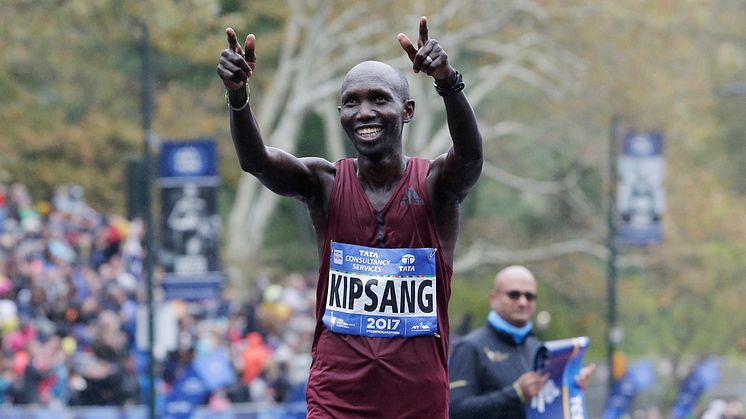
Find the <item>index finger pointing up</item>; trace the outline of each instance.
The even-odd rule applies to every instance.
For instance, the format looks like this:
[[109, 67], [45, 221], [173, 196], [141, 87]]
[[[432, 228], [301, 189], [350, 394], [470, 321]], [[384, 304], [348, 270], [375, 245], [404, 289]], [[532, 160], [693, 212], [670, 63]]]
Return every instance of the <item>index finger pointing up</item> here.
[[425, 45], [428, 39], [427, 17], [423, 16], [422, 16], [419, 23], [419, 32], [418, 47], [420, 48]]
[[243, 56], [243, 52], [240, 46], [237, 41], [237, 37], [235, 31], [231, 28], [230, 27], [225, 30], [229, 45], [229, 48], [233, 51]]

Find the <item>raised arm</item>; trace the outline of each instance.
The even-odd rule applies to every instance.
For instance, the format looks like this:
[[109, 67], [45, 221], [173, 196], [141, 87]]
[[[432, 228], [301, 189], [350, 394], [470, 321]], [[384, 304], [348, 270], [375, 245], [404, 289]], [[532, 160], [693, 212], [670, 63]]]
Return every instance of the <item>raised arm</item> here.
[[479, 178], [482, 166], [482, 141], [475, 115], [472, 108], [462, 90], [464, 86], [461, 75], [449, 64], [448, 57], [438, 41], [428, 37], [427, 19], [423, 16], [419, 23], [419, 36], [416, 48], [405, 34], [398, 34], [399, 43], [406, 52], [413, 64], [413, 69], [416, 73], [421, 72], [433, 77], [437, 92], [443, 97], [446, 110], [448, 125], [453, 144], [448, 153], [435, 160], [432, 174], [436, 175], [438, 192], [452, 195], [461, 202]]
[[321, 192], [319, 173], [333, 171], [333, 164], [321, 158], [298, 158], [285, 151], [265, 145], [250, 103], [249, 79], [253, 76], [256, 66], [256, 56], [255, 52], [256, 38], [252, 33], [247, 36], [243, 47], [238, 43], [235, 31], [227, 27], [226, 32], [229, 47], [223, 50], [216, 71], [226, 87], [232, 137], [241, 168], [245, 171], [255, 176], [272, 191], [281, 195], [292, 196], [305, 200], [316, 198]]
[[482, 141], [475, 115], [463, 91], [464, 84], [461, 75], [449, 64], [447, 54], [436, 40], [428, 37], [427, 19], [423, 16], [419, 23], [419, 38], [416, 48], [405, 34], [398, 34], [399, 45], [405, 50], [413, 64], [413, 69], [416, 73], [421, 72], [433, 77], [436, 90], [443, 98], [446, 110], [448, 127], [453, 143], [448, 152], [433, 160], [427, 179], [428, 189], [433, 205], [434, 216], [440, 242], [448, 260], [452, 262], [456, 241], [458, 236], [460, 217], [460, 204], [477, 181], [481, 173], [483, 158]]

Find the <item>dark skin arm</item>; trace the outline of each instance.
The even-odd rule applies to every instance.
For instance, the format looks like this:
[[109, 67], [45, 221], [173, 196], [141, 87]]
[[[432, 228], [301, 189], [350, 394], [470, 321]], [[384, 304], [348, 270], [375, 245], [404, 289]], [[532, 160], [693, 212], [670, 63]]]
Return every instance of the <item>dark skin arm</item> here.
[[[333, 163], [321, 158], [299, 158], [282, 150], [265, 145], [253, 111], [249, 102], [241, 111], [229, 110], [231, 133], [241, 169], [255, 176], [270, 190], [280, 195], [296, 197], [307, 205], [313, 224], [317, 231], [325, 231], [327, 205], [334, 179], [335, 168]], [[227, 90], [229, 102], [233, 108], [240, 108], [247, 103], [247, 91], [246, 87], [256, 68], [256, 39], [252, 33], [247, 36], [243, 47], [238, 43], [235, 31], [227, 27], [226, 32], [229, 47], [222, 51], [217, 71]], [[317, 246], [320, 254], [323, 247], [322, 238], [317, 236]]]
[[[334, 164], [320, 158], [299, 158], [282, 150], [265, 145], [250, 103], [240, 111], [230, 110], [230, 124], [233, 141], [241, 168], [245, 171], [255, 176], [267, 187], [274, 192], [286, 196], [293, 196], [307, 203], [311, 209], [323, 200], [324, 180], [333, 182]], [[238, 43], [235, 31], [227, 27], [226, 32], [229, 47], [222, 51], [217, 71], [227, 90], [230, 103], [233, 108], [241, 108], [248, 100], [246, 87], [256, 68], [256, 38], [252, 33], [247, 36], [243, 47]]]
[[[454, 95], [443, 98], [446, 110], [448, 126], [453, 145], [447, 153], [438, 157], [432, 162], [427, 181], [440, 241], [448, 260], [452, 262], [458, 231], [461, 203], [469, 191], [476, 183], [481, 173], [483, 159], [482, 148], [482, 141], [475, 115], [463, 91]], [[456, 72], [449, 64], [447, 54], [436, 40], [428, 37], [427, 19], [423, 16], [419, 23], [419, 36], [416, 48], [405, 34], [398, 34], [399, 43], [408, 55], [413, 64], [413, 69], [416, 73], [423, 72], [433, 77], [436, 83], [441, 86], [450, 86], [455, 82]]]

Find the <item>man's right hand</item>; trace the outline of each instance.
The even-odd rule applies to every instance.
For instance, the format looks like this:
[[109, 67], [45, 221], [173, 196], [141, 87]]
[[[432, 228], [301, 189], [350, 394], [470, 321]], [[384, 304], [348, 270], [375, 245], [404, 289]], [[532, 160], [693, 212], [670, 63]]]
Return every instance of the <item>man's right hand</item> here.
[[243, 48], [239, 45], [235, 31], [231, 28], [226, 28], [226, 33], [228, 41], [229, 47], [223, 50], [221, 54], [219, 63], [217, 67], [217, 71], [227, 90], [237, 90], [243, 87], [248, 81], [253, 74], [256, 65], [255, 44], [255, 36], [252, 34], [247, 35]]
[[542, 374], [532, 371], [522, 374], [516, 381], [516, 383], [523, 393], [524, 399], [527, 403], [529, 401], [539, 393], [549, 378], [549, 374]]

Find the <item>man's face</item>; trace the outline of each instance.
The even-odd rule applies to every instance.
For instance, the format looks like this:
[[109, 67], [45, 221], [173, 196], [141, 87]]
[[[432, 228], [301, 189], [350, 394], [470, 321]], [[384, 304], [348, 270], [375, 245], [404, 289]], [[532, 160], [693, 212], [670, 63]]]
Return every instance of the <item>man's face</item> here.
[[494, 286], [490, 296], [491, 307], [505, 320], [514, 326], [519, 327], [525, 326], [529, 320], [530, 321], [534, 314], [536, 307], [536, 295], [537, 289], [536, 282], [530, 272], [523, 270], [511, 270], [500, 275], [496, 278]]
[[403, 125], [411, 119], [413, 112], [413, 101], [401, 98], [400, 79], [395, 71], [378, 63], [370, 63], [370, 65], [360, 65], [348, 73], [342, 88], [339, 112], [341, 125], [359, 154], [373, 159], [377, 159], [393, 151], [400, 151]]

